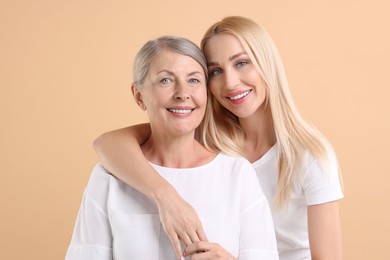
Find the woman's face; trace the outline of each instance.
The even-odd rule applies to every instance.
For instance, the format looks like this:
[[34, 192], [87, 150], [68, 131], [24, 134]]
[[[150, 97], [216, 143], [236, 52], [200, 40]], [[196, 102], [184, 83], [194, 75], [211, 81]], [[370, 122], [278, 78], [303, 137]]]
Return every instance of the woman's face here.
[[143, 85], [139, 90], [133, 88], [135, 98], [140, 107], [146, 107], [152, 128], [156, 129], [160, 132], [179, 134], [184, 134], [195, 130], [200, 123], [204, 116], [207, 99], [207, 94], [206, 81], [203, 69], [200, 64], [190, 57], [169, 51], [162, 51], [154, 60], [151, 65]]
[[234, 114], [240, 118], [247, 118], [254, 114], [264, 102], [266, 95], [266, 87], [264, 82], [247, 54], [241, 44], [235, 36], [230, 34], [219, 34], [210, 38], [205, 46], [204, 51], [208, 62], [209, 78], [209, 86], [212, 93], [219, 103]]

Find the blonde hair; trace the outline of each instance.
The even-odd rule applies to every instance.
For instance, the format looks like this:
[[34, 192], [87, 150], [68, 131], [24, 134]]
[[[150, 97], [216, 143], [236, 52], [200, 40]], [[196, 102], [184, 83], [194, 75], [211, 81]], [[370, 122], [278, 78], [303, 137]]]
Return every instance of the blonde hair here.
[[[325, 168], [328, 161], [328, 152], [331, 148], [328, 142], [320, 132], [304, 120], [298, 111], [294, 103], [292, 98], [282, 62], [277, 49], [273, 41], [266, 30], [253, 21], [244, 17], [232, 16], [227, 17], [211, 26], [205, 34], [201, 42], [201, 47], [203, 51], [209, 39], [218, 34], [230, 34], [235, 36], [239, 41], [251, 59], [266, 85], [267, 91], [267, 95], [266, 104], [269, 108], [271, 113], [273, 130], [279, 153], [277, 192], [275, 199], [276, 205], [281, 208], [287, 205], [293, 186], [294, 179], [302, 177], [302, 173], [303, 167], [302, 163], [306, 152], [310, 152]], [[223, 148], [227, 145], [231, 145], [231, 149], [239, 151], [243, 144], [244, 137], [244, 133], [239, 124], [237, 116], [225, 109], [213, 98], [213, 109], [215, 120], [215, 125], [207, 129], [211, 131], [210, 136], [227, 136], [232, 140], [216, 139], [220, 142], [215, 145]], [[226, 132], [222, 135], [220, 132]]]
[[208, 95], [207, 110], [211, 113], [206, 113], [201, 125], [199, 133], [202, 142], [206, 148], [212, 151], [222, 151], [227, 154], [234, 156], [245, 156], [241, 145], [244, 143], [244, 133], [237, 119], [237, 117], [228, 110], [219, 104], [217, 100], [214, 97], [209, 88], [208, 89]]

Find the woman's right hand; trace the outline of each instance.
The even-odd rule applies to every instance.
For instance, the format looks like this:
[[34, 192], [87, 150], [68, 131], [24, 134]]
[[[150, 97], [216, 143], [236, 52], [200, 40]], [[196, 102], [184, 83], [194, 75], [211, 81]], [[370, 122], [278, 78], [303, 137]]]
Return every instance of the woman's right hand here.
[[174, 249], [178, 259], [182, 259], [183, 253], [180, 243], [180, 239], [186, 246], [199, 241], [207, 241], [207, 238], [203, 230], [203, 228], [197, 214], [191, 205], [181, 198], [175, 190], [171, 190], [163, 193], [159, 196], [155, 196], [155, 201], [158, 207], [161, 223]]
[[191, 257], [191, 260], [205, 260], [209, 259], [218, 260], [237, 260], [237, 258], [232, 255], [220, 245], [216, 243], [214, 243], [199, 241], [201, 242], [196, 242], [186, 247], [185, 251], [185, 255]]

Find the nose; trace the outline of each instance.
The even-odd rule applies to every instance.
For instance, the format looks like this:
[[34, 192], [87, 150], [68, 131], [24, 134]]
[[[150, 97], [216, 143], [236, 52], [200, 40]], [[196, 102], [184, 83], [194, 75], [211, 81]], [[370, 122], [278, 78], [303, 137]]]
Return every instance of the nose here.
[[176, 89], [174, 97], [175, 99], [184, 100], [189, 99], [190, 97], [190, 92], [189, 94], [190, 89], [188, 88], [190, 88], [186, 83], [180, 82], [178, 81], [175, 87]]
[[226, 70], [224, 74], [225, 84], [226, 87], [230, 89], [234, 89], [238, 84], [239, 86], [240, 81], [239, 76], [234, 70]]

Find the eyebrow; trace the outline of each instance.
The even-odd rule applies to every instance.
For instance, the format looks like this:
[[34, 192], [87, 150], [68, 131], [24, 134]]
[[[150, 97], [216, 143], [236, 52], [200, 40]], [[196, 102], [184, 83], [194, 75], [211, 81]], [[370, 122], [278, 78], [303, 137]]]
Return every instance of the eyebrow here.
[[231, 61], [240, 56], [246, 54], [245, 50], [244, 52], [241, 52], [230, 57], [229, 60], [230, 61]]
[[204, 73], [199, 71], [195, 71], [190, 73], [187, 75], [190, 76], [197, 74], [204, 75]]
[[164, 69], [159, 71], [155, 74], [167, 73], [170, 74], [175, 74], [173, 72], [169, 70]]
[[[238, 57], [242, 55], [246, 55], [247, 54], [244, 50], [243, 52], [238, 53], [234, 55], [229, 58], [229, 61], [232, 61]], [[214, 62], [208, 62], [207, 65], [210, 66], [215, 66], [219, 64], [215, 62]]]
[[[157, 72], [156, 74], [166, 73], [171, 75], [175, 75], [175, 73], [169, 70], [165, 69], [162, 70]], [[197, 74], [204, 75], [204, 73], [200, 71], [195, 71], [188, 73], [187, 76], [191, 76]]]

